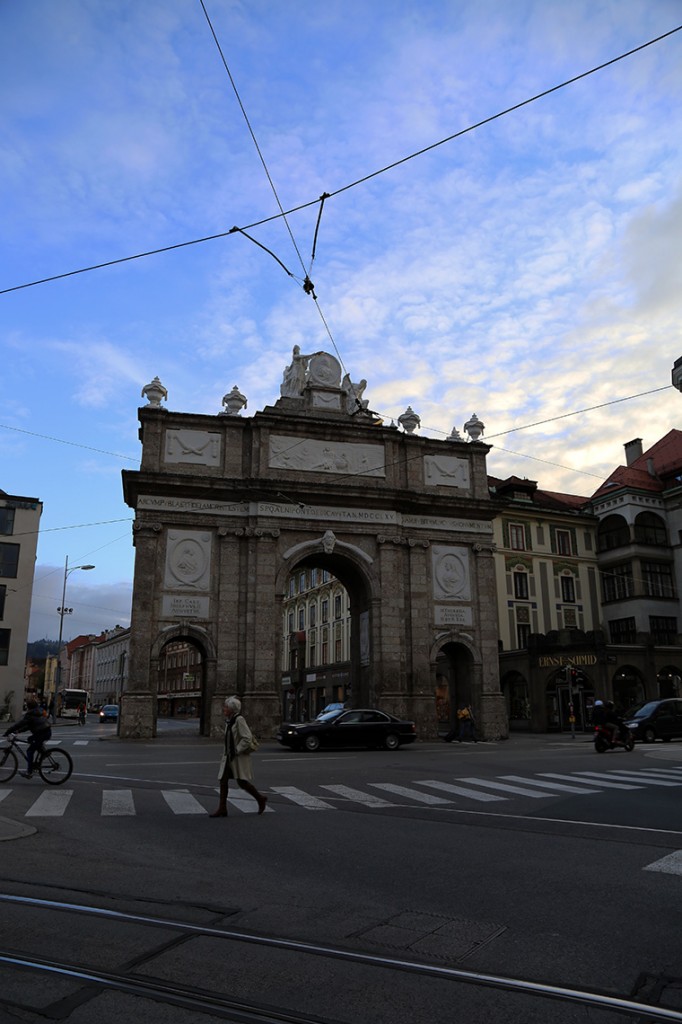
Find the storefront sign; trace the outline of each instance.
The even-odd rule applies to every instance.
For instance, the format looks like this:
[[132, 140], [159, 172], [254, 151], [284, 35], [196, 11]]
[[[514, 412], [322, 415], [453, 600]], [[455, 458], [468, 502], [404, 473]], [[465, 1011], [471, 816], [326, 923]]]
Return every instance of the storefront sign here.
[[596, 654], [565, 654], [560, 655], [547, 655], [538, 657], [538, 668], [548, 668], [569, 666], [593, 666], [598, 664], [598, 658]]

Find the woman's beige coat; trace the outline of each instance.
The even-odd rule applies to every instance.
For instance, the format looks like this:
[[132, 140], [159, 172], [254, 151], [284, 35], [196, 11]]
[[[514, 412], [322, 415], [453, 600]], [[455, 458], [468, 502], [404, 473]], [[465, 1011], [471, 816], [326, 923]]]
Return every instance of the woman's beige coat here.
[[[230, 763], [231, 778], [248, 781], [253, 781], [253, 775], [250, 756], [252, 733], [245, 719], [241, 713], [236, 716], [232, 729], [236, 755]], [[221, 780], [226, 769], [228, 761], [227, 755], [228, 751], [228, 727], [226, 724], [224, 737], [225, 751], [219, 767], [218, 779]]]

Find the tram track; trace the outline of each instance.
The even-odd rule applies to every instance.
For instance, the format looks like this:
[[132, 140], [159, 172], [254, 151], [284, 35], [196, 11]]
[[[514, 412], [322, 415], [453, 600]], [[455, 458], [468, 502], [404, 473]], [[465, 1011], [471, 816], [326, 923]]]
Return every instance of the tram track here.
[[[606, 993], [391, 956], [385, 956], [343, 947], [257, 933], [218, 925], [198, 924], [177, 919], [91, 905], [1, 892], [0, 903], [43, 910], [50, 914], [67, 914], [98, 918], [103, 922], [174, 931], [178, 936], [170, 945], [199, 937], [285, 951], [302, 955], [350, 963], [391, 972], [405, 973], [562, 1003], [578, 1005], [588, 1010], [619, 1013], [626, 1019], [655, 1024], [666, 1021], [682, 1023], [682, 1011]], [[111, 971], [76, 962], [40, 956], [7, 948], [0, 948], [0, 965], [70, 979], [97, 993], [104, 990], [142, 997], [240, 1024], [335, 1024], [330, 1017], [308, 1015], [259, 1003], [232, 999], [221, 993], [189, 985], [180, 985], [158, 977], [137, 973], [136, 968], [160, 955], [170, 944], [149, 950], [124, 969]], [[55, 1011], [44, 1015], [49, 1019], [68, 1019], [66, 1005], [61, 1014]], [[0, 995], [0, 1005], [10, 1006]]]

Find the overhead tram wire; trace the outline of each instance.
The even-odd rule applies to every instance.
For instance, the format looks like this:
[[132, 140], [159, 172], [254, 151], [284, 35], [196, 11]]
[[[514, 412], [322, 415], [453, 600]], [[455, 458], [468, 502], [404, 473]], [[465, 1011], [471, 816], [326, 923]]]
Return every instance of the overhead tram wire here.
[[12, 286], [0, 289], [0, 295], [6, 294], [133, 261], [224, 238], [236, 232], [244, 232], [309, 208], [324, 200], [332, 198], [481, 127], [606, 68], [674, 35], [682, 30], [680, 25], [616, 57], [471, 125], [441, 140], [382, 167], [318, 198], [242, 226], [181, 242], [109, 260]]
[[[288, 220], [288, 216], [283, 207], [273, 180], [245, 108], [205, 5], [204, 0], [199, 0], [202, 9], [229, 80], [276, 202], [304, 274], [304, 280], [300, 282], [305, 293], [311, 296], [327, 334], [337, 355], [342, 368], [346, 369], [338, 347], [322, 311], [310, 277]], [[237, 231], [271, 254], [289, 276], [295, 277], [277, 256], [255, 239], [251, 238], [243, 228], [234, 227], [232, 231]], [[325, 200], [329, 196], [325, 193], [320, 198], [320, 207], [314, 236], [310, 268], [314, 260], [320, 222]], [[355, 394], [355, 400], [360, 408], [359, 398]]]

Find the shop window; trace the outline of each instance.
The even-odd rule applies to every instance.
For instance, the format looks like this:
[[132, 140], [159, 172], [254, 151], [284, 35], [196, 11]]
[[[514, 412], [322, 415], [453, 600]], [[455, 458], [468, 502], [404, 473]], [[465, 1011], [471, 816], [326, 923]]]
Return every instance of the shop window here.
[[0, 543], [0, 577], [17, 578], [20, 544]]
[[615, 644], [631, 644], [636, 642], [636, 624], [634, 616], [622, 619], [616, 620], [609, 622], [609, 632], [611, 642]]

